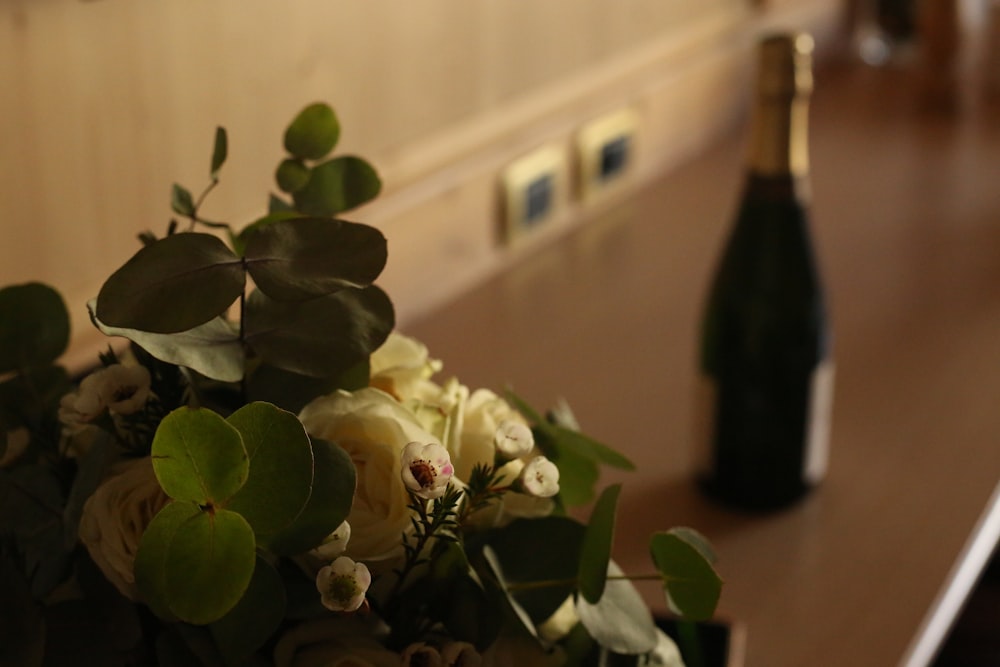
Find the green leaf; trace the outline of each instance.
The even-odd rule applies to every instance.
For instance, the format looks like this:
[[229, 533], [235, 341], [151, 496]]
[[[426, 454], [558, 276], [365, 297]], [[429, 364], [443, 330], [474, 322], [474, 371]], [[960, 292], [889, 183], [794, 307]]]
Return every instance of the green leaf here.
[[[297, 414], [308, 403], [318, 396], [329, 394], [339, 388], [343, 388], [338, 378], [321, 378], [311, 377], [277, 368], [264, 362], [255, 366], [252, 373], [248, 376], [246, 386], [248, 400], [268, 402], [286, 410]], [[368, 375], [366, 378], [363, 386], [367, 386]]]
[[566, 506], [573, 507], [581, 506], [591, 502], [596, 494], [596, 486], [600, 476], [600, 471], [596, 462], [582, 455], [577, 450], [547, 446], [550, 441], [543, 435], [536, 435], [536, 443], [539, 447], [556, 465], [560, 472], [559, 484], [560, 488], [558, 497]]
[[238, 430], [216, 413], [208, 409], [181, 407], [168, 414], [160, 423], [153, 440], [151, 451], [156, 476], [167, 495], [174, 499], [194, 502], [200, 505], [221, 506], [238, 491], [247, 480], [249, 468], [248, 455]]
[[614, 535], [615, 515], [618, 497], [622, 486], [617, 484], [605, 489], [597, 501], [586, 529], [581, 550], [579, 574], [579, 589], [585, 600], [593, 604], [599, 601], [605, 589], [608, 566], [610, 559]]
[[323, 103], [314, 103], [304, 108], [293, 120], [286, 130], [284, 137], [284, 148], [295, 157], [306, 160], [317, 160], [327, 155], [334, 147], [339, 139], [340, 129], [339, 123], [333, 108]]
[[297, 209], [305, 214], [315, 216], [333, 216], [361, 205], [375, 198], [381, 190], [381, 182], [374, 168], [362, 158], [351, 156], [341, 156], [318, 165], [312, 168], [307, 185], [294, 193], [293, 198]]
[[245, 272], [240, 259], [217, 237], [201, 233], [180, 233], [169, 236], [141, 249], [109, 278], [101, 288], [97, 301], [97, 317], [107, 326], [135, 329], [155, 333], [176, 333], [192, 329], [222, 314], [244, 292]]
[[268, 200], [268, 214], [287, 212], [295, 213], [297, 215], [301, 215], [295, 210], [294, 206], [278, 197], [273, 194], [270, 194]]
[[217, 508], [214, 512], [200, 512], [179, 525], [169, 542], [163, 563], [168, 607], [181, 620], [198, 625], [205, 625], [221, 618], [235, 607], [247, 589], [255, 568], [255, 544], [253, 530], [240, 514]]
[[244, 406], [228, 417], [227, 421], [240, 432], [249, 458], [249, 474], [245, 484], [226, 502], [226, 508], [242, 515], [253, 528], [258, 544], [266, 547], [270, 538], [291, 525], [303, 510], [311, 494], [314, 469], [312, 446], [303, 426], [296, 416], [267, 403], [257, 402]]
[[196, 207], [192, 196], [189, 190], [180, 185], [175, 183], [172, 187], [171, 196], [171, 207], [174, 212], [185, 217], [194, 217], [196, 213]]
[[273, 299], [282, 300], [302, 300], [331, 293], [346, 287], [367, 287], [378, 277], [386, 263], [387, 249], [385, 237], [376, 229], [367, 225], [326, 218], [300, 218], [275, 221], [259, 228], [248, 238], [245, 253], [248, 269], [259, 290]]
[[210, 175], [213, 180], [217, 180], [219, 171], [227, 159], [228, 151], [228, 142], [226, 129], [222, 127], [216, 127], [213, 150], [211, 161]]
[[0, 375], [10, 371], [49, 364], [64, 352], [69, 342], [70, 326], [68, 312], [62, 298], [57, 291], [44, 284], [35, 282], [9, 286], [0, 290]]
[[116, 451], [116, 443], [108, 432], [101, 430], [94, 437], [87, 450], [78, 460], [78, 467], [63, 511], [64, 541], [67, 551], [72, 550], [77, 542], [79, 524], [83, 511], [83, 506], [104, 479], [114, 460]]
[[136, 585], [143, 602], [159, 617], [165, 620], [177, 620], [169, 607], [169, 593], [166, 580], [166, 560], [168, 547], [180, 526], [201, 513], [201, 509], [196, 504], [188, 502], [173, 502], [164, 506], [152, 519], [142, 535], [133, 566]]
[[604, 647], [619, 654], [636, 655], [651, 651], [657, 644], [656, 627], [647, 604], [630, 580], [622, 579], [624, 572], [612, 561], [607, 574], [615, 579], [608, 581], [606, 590], [596, 604], [591, 604], [581, 596], [577, 598], [577, 614], [591, 636]]
[[294, 193], [304, 188], [310, 179], [310, 169], [301, 159], [289, 158], [281, 162], [275, 172], [275, 179], [279, 188], [286, 193]]
[[255, 220], [242, 229], [239, 233], [233, 240], [234, 250], [241, 256], [244, 254], [247, 243], [250, 237], [260, 229], [277, 221], [303, 217], [302, 215], [280, 200], [272, 196], [272, 200], [279, 204], [278, 210], [273, 210], [266, 215]]
[[208, 627], [216, 646], [228, 665], [240, 665], [268, 640], [282, 622], [287, 604], [284, 585], [281, 576], [266, 560], [257, 555], [252, 579], [244, 595], [233, 609]]
[[0, 665], [31, 667], [39, 667], [43, 665], [45, 642], [45, 624], [40, 606], [33, 598], [27, 579], [14, 562], [13, 555], [5, 553], [0, 543], [0, 616]]
[[356, 483], [356, 470], [349, 456], [338, 445], [314, 438], [312, 442], [314, 461], [314, 476], [312, 493], [305, 507], [291, 526], [270, 538], [269, 549], [278, 555], [296, 555], [315, 547], [325, 538], [336, 530], [347, 517], [352, 505]]
[[203, 324], [183, 332], [168, 334], [150, 333], [133, 329], [105, 325], [96, 315], [97, 301], [92, 299], [87, 305], [92, 320], [99, 330], [106, 335], [123, 337], [137, 344], [155, 358], [168, 363], [189, 368], [208, 378], [222, 382], [237, 382], [244, 377], [245, 353], [239, 337], [239, 330], [236, 324], [222, 317], [217, 317]]
[[692, 540], [689, 529], [674, 530], [655, 533], [650, 539], [650, 549], [653, 561], [663, 579], [668, 603], [672, 611], [690, 620], [709, 620], [713, 615], [721, 593], [722, 581], [703, 552], [704, 538]]
[[387, 295], [374, 285], [362, 290], [347, 289], [303, 302], [278, 302], [267, 297], [259, 290], [253, 291], [247, 300], [245, 322], [245, 342], [266, 362], [276, 367], [314, 377], [335, 377], [361, 362], [383, 343], [394, 326], [394, 311]]

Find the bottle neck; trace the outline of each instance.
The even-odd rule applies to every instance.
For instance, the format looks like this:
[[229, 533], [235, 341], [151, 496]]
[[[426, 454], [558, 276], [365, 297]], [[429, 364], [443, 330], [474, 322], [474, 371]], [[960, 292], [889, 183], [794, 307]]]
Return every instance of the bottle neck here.
[[809, 170], [808, 145], [808, 97], [804, 95], [771, 96], [760, 96], [755, 109], [751, 130], [747, 168], [754, 175], [768, 177], [790, 177], [795, 181], [805, 181]]

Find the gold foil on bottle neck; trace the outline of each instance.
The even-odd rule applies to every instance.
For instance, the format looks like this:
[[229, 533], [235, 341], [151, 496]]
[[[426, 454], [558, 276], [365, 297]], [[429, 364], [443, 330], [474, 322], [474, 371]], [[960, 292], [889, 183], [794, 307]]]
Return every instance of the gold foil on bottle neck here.
[[758, 94], [764, 96], [787, 96], [808, 95], [813, 89], [812, 58], [814, 47], [814, 39], [807, 33], [772, 34], [761, 41], [759, 51]]

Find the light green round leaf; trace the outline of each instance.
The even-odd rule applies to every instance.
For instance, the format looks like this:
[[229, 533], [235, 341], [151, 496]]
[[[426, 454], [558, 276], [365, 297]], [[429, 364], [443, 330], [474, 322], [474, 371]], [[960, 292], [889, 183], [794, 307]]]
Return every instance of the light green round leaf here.
[[381, 182], [374, 168], [362, 158], [351, 156], [341, 156], [318, 165], [312, 168], [309, 180], [305, 186], [294, 193], [293, 198], [297, 209], [305, 214], [315, 216], [333, 216], [361, 205], [375, 198], [381, 190]]
[[100, 290], [97, 302], [97, 317], [107, 326], [135, 329], [156, 333], [177, 333], [197, 327], [222, 314], [242, 294], [245, 284], [245, 272], [240, 259], [216, 236], [200, 233], [179, 233], [164, 238], [142, 248], [107, 280]]
[[226, 502], [226, 508], [242, 515], [252, 527], [260, 545], [266, 547], [270, 538], [290, 525], [302, 511], [310, 497], [313, 486], [313, 457], [312, 446], [303, 426], [295, 415], [267, 403], [255, 402], [241, 408], [228, 417], [227, 421], [240, 432], [249, 458], [249, 474], [245, 484]]
[[625, 574], [615, 563], [610, 562], [607, 575], [617, 578], [608, 581], [606, 589], [599, 602], [591, 604], [581, 596], [577, 598], [576, 608], [578, 616], [590, 635], [602, 646], [616, 653], [634, 655], [651, 651], [657, 644], [656, 627], [648, 607], [640, 594], [630, 580], [620, 578]]
[[49, 364], [62, 354], [68, 345], [70, 330], [68, 311], [60, 294], [49, 286], [37, 282], [10, 286], [0, 289], [0, 375], [10, 371]]
[[270, 638], [283, 620], [287, 604], [284, 583], [277, 570], [261, 557], [257, 556], [253, 576], [244, 595], [232, 610], [208, 627], [216, 647], [229, 665], [239, 665]]
[[306, 107], [299, 113], [286, 130], [284, 137], [284, 147], [293, 157], [309, 160], [317, 160], [327, 155], [334, 147], [339, 139], [340, 129], [339, 122], [334, 111], [329, 105], [322, 103], [315, 103]]
[[135, 581], [142, 601], [159, 617], [165, 620], [176, 620], [169, 607], [165, 565], [167, 550], [178, 528], [185, 522], [202, 512], [197, 504], [189, 502], [173, 502], [164, 506], [153, 518], [143, 533], [134, 562]]
[[596, 503], [585, 531], [581, 553], [578, 579], [580, 593], [588, 603], [597, 603], [604, 593], [614, 534], [616, 507], [621, 485], [617, 484], [605, 489]]
[[315, 467], [312, 493], [305, 507], [291, 526], [270, 538], [269, 549], [279, 555], [296, 555], [315, 547], [325, 538], [336, 530], [347, 517], [351, 509], [356, 485], [356, 471], [353, 463], [345, 451], [335, 444], [315, 438], [312, 442]]
[[154, 436], [151, 451], [155, 474], [165, 492], [173, 499], [195, 502], [200, 505], [221, 506], [246, 483], [249, 469], [249, 459], [239, 431], [214, 412], [208, 409], [181, 407], [168, 414], [161, 422]]
[[650, 549], [653, 561], [663, 579], [668, 603], [672, 611], [690, 620], [706, 620], [712, 618], [721, 593], [722, 581], [703, 552], [705, 540], [692, 540], [684, 529], [655, 533], [650, 539]]
[[386, 265], [387, 253], [386, 239], [379, 230], [367, 225], [326, 218], [297, 218], [277, 221], [257, 229], [248, 239], [245, 252], [248, 270], [259, 290], [273, 299], [299, 301], [332, 293], [346, 287], [365, 288], [376, 279]]
[[120, 336], [134, 342], [154, 357], [165, 362], [189, 368], [211, 379], [223, 382], [236, 382], [243, 378], [245, 365], [245, 355], [236, 324], [222, 317], [218, 317], [192, 329], [174, 334], [157, 334], [131, 329], [107, 326], [96, 317], [97, 301], [92, 299], [87, 305], [92, 320], [101, 332], [108, 336]]
[[[375, 285], [361, 290], [347, 289], [303, 302], [281, 302], [268, 298], [259, 290], [253, 291], [247, 301], [244, 340], [265, 362], [282, 369], [314, 377], [335, 377], [361, 362], [383, 343], [394, 326], [394, 312], [388, 296]], [[329, 335], [335, 331], [342, 335]]]
[[170, 610], [178, 619], [197, 625], [205, 625], [221, 618], [236, 606], [246, 591], [255, 568], [255, 542], [252, 528], [239, 514], [221, 509], [200, 512], [178, 526], [167, 547], [164, 564], [167, 603]]
[[283, 192], [290, 193], [294, 193], [304, 188], [310, 178], [310, 170], [301, 159], [290, 158], [282, 161], [277, 168], [275, 174], [275, 179], [278, 186]]

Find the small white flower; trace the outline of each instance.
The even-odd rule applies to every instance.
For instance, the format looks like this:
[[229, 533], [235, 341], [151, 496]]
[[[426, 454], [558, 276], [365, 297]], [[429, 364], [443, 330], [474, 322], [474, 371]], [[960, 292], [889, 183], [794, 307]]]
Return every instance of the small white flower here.
[[504, 418], [499, 424], [494, 435], [494, 443], [497, 451], [507, 459], [517, 458], [529, 454], [534, 448], [534, 441], [531, 429], [522, 422]]
[[404, 667], [445, 667], [445, 664], [440, 653], [437, 649], [422, 642], [418, 642], [410, 645], [403, 651], [401, 665]]
[[347, 556], [340, 556], [330, 565], [323, 567], [319, 572], [316, 579], [316, 585], [321, 595], [321, 601], [324, 606], [332, 611], [352, 612], [360, 608], [365, 600], [365, 595], [371, 583], [371, 575], [367, 567], [362, 563], [357, 563]]
[[85, 378], [75, 390], [61, 397], [58, 412], [58, 419], [70, 433], [75, 432], [96, 419], [106, 410], [107, 404], [100, 390], [100, 371], [96, 371]]
[[151, 380], [149, 372], [143, 365], [132, 365], [114, 364], [96, 372], [99, 382], [97, 390], [103, 400], [111, 411], [121, 415], [133, 414], [143, 408], [150, 395], [150, 386]]
[[543, 456], [538, 456], [527, 463], [522, 471], [520, 479], [521, 485], [524, 492], [535, 497], [546, 498], [556, 495], [559, 491], [559, 471], [555, 464]]
[[445, 665], [449, 667], [480, 667], [483, 662], [481, 655], [472, 644], [465, 642], [453, 641], [445, 644], [442, 648], [440, 652]]
[[342, 555], [346, 549], [351, 533], [351, 528], [349, 522], [345, 521], [340, 524], [337, 529], [323, 540], [321, 544], [308, 552], [309, 555], [322, 561], [329, 562]]
[[406, 487], [417, 496], [426, 499], [435, 499], [443, 496], [454, 473], [454, 469], [447, 449], [438, 443], [425, 444], [418, 442], [411, 442], [404, 447], [401, 456], [401, 476]]

